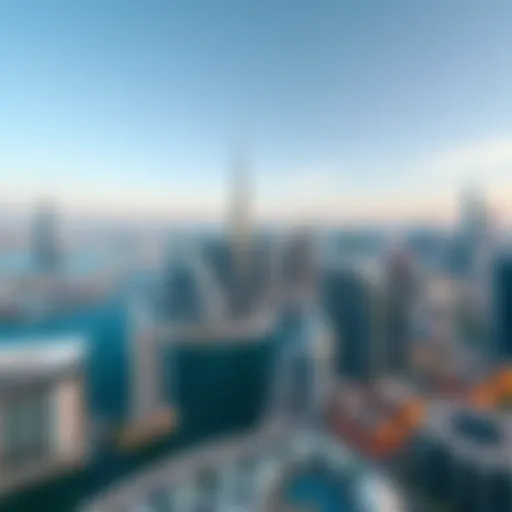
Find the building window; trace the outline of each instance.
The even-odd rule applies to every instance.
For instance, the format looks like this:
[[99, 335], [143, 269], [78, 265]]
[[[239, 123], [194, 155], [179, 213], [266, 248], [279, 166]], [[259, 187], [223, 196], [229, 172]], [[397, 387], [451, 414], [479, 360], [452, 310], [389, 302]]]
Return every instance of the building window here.
[[3, 430], [3, 438], [2, 447], [4, 463], [7, 465], [13, 465], [20, 459], [20, 455], [22, 442], [21, 423], [21, 409], [20, 405], [16, 400], [7, 404], [4, 409]]
[[3, 411], [2, 453], [3, 465], [7, 467], [16, 468], [28, 463], [43, 459], [50, 449], [49, 408], [49, 395], [45, 392], [33, 391], [17, 395], [8, 402]]

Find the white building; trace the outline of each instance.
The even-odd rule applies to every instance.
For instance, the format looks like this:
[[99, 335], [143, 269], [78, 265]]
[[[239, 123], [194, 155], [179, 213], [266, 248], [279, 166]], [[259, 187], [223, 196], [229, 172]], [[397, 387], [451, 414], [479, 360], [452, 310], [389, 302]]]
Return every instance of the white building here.
[[76, 467], [84, 462], [88, 449], [88, 433], [86, 407], [84, 397], [84, 345], [76, 337], [48, 341], [42, 340], [0, 346], [0, 494], [13, 490]]

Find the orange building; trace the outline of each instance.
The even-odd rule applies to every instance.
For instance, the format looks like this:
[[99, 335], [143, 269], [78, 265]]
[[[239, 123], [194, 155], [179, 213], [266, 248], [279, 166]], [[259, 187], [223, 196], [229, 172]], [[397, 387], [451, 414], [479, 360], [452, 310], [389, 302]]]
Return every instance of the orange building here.
[[413, 435], [423, 419], [424, 409], [423, 403], [406, 387], [395, 381], [380, 381], [370, 388], [340, 386], [336, 391], [329, 413], [329, 419], [332, 430], [346, 441], [368, 455], [377, 458], [393, 456], [406, 444]]

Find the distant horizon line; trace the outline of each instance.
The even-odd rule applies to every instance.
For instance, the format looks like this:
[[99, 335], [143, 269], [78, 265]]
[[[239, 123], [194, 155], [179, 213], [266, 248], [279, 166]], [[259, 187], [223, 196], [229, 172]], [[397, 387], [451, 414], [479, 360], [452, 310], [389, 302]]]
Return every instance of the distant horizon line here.
[[[145, 226], [151, 229], [164, 229], [168, 227], [208, 227], [216, 229], [223, 229], [229, 226], [229, 220], [227, 215], [210, 216], [174, 213], [166, 215], [135, 214], [127, 212], [117, 212], [71, 211], [58, 207], [57, 211], [61, 221], [69, 225], [95, 226], [102, 225], [106, 227], [112, 226], [141, 227]], [[377, 215], [360, 217], [342, 217], [336, 218], [316, 216], [312, 218], [293, 219], [284, 217], [272, 216], [254, 216], [251, 224], [256, 227], [293, 227], [308, 226], [321, 229], [352, 228], [366, 229], [381, 228], [429, 228], [448, 229], [453, 227], [458, 221], [458, 217], [450, 217], [446, 218], [422, 216], [389, 218]], [[0, 212], [3, 218], [0, 222], [0, 231], [6, 227], [15, 228], [13, 224], [27, 225], [36, 212], [35, 207], [27, 208], [22, 211], [6, 211], [0, 205]]]
[[[318, 200], [307, 204], [292, 201], [270, 202], [263, 203], [256, 197], [250, 209], [254, 224], [300, 225], [306, 224], [330, 227], [353, 225], [415, 225], [452, 226], [460, 216], [461, 204], [459, 197], [441, 196], [435, 199], [428, 197], [420, 201], [415, 197], [405, 195], [401, 198], [395, 199], [383, 195], [382, 199], [345, 197], [341, 194], [339, 200], [334, 203], [327, 201], [321, 205]], [[74, 222], [149, 224], [183, 224], [223, 226], [228, 224], [230, 219], [230, 203], [226, 201], [194, 208], [198, 201], [187, 206], [173, 204], [172, 197], [164, 205], [162, 201], [150, 204], [146, 201], [120, 204], [114, 200], [108, 204], [104, 201], [94, 202], [74, 201], [54, 195], [42, 194], [21, 200], [13, 200], [12, 196], [8, 198], [0, 199], [0, 213], [4, 219], [16, 222], [23, 221], [32, 216], [41, 202], [50, 200], [64, 219]], [[484, 195], [484, 199], [491, 214], [498, 223], [512, 224], [512, 212], [506, 207], [508, 201], [495, 201]]]

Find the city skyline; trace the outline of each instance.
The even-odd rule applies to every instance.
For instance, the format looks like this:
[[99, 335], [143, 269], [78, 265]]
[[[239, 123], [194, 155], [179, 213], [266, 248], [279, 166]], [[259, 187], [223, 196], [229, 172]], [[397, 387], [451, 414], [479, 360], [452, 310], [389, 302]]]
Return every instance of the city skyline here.
[[414, 219], [443, 221], [453, 217], [460, 190], [470, 183], [479, 185], [501, 216], [511, 220], [507, 206], [512, 200], [512, 68], [510, 59], [512, 7], [508, 2], [435, 2], [417, 6], [400, 0], [384, 6], [375, 0], [364, 5], [332, 1], [247, 4], [226, 0], [213, 7], [207, 2], [122, 2], [70, 4], [56, 0], [44, 3], [26, 1], [3, 7], [0, 22], [1, 60], [4, 71], [0, 87], [1, 120], [0, 167], [3, 172], [1, 207], [27, 205], [44, 194], [54, 196], [68, 211], [95, 211], [102, 215], [221, 220], [225, 218], [234, 140], [243, 137], [254, 182], [256, 216], [265, 219], [311, 219], [329, 222]]

